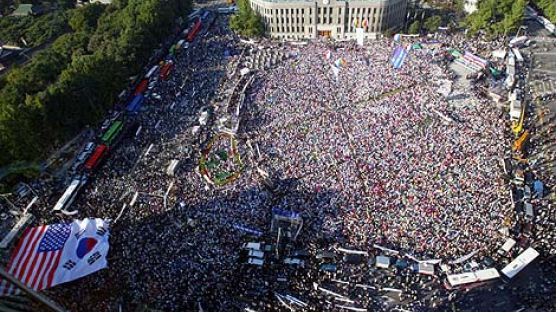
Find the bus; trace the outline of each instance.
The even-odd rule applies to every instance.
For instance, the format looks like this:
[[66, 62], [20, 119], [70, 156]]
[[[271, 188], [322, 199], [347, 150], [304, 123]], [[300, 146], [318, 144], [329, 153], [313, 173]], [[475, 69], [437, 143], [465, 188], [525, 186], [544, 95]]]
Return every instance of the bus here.
[[173, 67], [173, 62], [169, 61], [168, 61], [161, 67], [160, 74], [160, 78], [164, 80], [167, 80], [169, 76], [170, 72]]
[[144, 98], [142, 94], [137, 94], [133, 99], [128, 105], [126, 109], [129, 113], [133, 113], [138, 111], [142, 104], [144, 100]]
[[190, 30], [189, 31], [186, 39], [187, 39], [188, 42], [193, 42], [197, 33], [201, 30], [202, 24], [201, 19], [199, 18], [197, 18], [194, 24]]
[[108, 147], [104, 144], [102, 144], [98, 146], [97, 147], [93, 153], [89, 158], [85, 164], [85, 168], [89, 171], [96, 169], [101, 161], [104, 157], [108, 151]]
[[536, 250], [530, 247], [522, 253], [511, 262], [507, 266], [502, 269], [502, 273], [509, 279], [511, 279], [515, 276], [528, 265], [540, 255]]
[[103, 143], [109, 146], [112, 145], [114, 141], [118, 136], [123, 128], [124, 123], [120, 120], [116, 120], [111, 126], [103, 135], [101, 139]]
[[473, 272], [466, 272], [466, 273], [447, 275], [447, 282], [444, 286], [449, 289], [462, 288], [468, 288], [478, 286], [483, 283], [489, 282], [499, 278], [501, 276], [495, 268], [490, 268], [488, 269], [480, 270]]
[[538, 22], [552, 35], [556, 35], [556, 26], [547, 19], [544, 17], [540, 15], [537, 15], [536, 18], [537, 22]]
[[150, 79], [151, 76], [155, 73], [158, 68], [158, 65], [154, 65], [147, 73], [145, 76], [145, 79]]
[[147, 89], [148, 85], [148, 79], [143, 79], [137, 86], [135, 90], [134, 95], [138, 95], [141, 94]]
[[201, 19], [204, 21], [209, 17], [210, 13], [210, 11], [206, 11], [202, 14]]
[[75, 198], [82, 184], [83, 180], [80, 178], [75, 178], [70, 184], [66, 190], [62, 195], [55, 205], [53, 209], [53, 211], [60, 211], [65, 210], [71, 205]]

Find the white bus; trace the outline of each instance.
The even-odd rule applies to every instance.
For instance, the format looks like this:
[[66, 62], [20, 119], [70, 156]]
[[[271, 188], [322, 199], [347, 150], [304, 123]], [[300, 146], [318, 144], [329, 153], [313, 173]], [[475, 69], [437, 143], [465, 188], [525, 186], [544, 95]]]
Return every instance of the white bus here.
[[79, 178], [75, 178], [71, 183], [63, 194], [55, 205], [53, 209], [53, 211], [60, 211], [64, 210], [71, 205], [75, 198], [82, 183], [82, 180]]
[[553, 35], [556, 34], [556, 28], [554, 24], [544, 17], [539, 15], [539, 16], [536, 17], [537, 21], [544, 26], [544, 27], [549, 33]]
[[495, 268], [490, 268], [488, 269], [480, 270], [473, 272], [469, 272], [458, 274], [448, 275], [447, 280], [448, 284], [446, 286], [450, 289], [454, 288], [467, 287], [472, 286], [473, 284], [486, 282], [491, 281], [500, 277], [500, 275]]
[[148, 72], [145, 76], [146, 79], [150, 79], [151, 76], [155, 73], [159, 66], [158, 65], [154, 65]]
[[480, 282], [484, 282], [493, 280], [499, 278], [500, 276], [499, 272], [494, 268], [488, 268], [490, 269], [479, 270], [475, 272], [475, 275]]
[[539, 253], [534, 249], [530, 247], [513, 260], [513, 261], [501, 270], [503, 274], [510, 279], [514, 277], [529, 264], [535, 259], [539, 256]]
[[462, 286], [471, 284], [479, 281], [475, 273], [471, 272], [467, 272], [465, 273], [448, 275], [447, 278], [448, 283], [451, 288], [460, 287]]

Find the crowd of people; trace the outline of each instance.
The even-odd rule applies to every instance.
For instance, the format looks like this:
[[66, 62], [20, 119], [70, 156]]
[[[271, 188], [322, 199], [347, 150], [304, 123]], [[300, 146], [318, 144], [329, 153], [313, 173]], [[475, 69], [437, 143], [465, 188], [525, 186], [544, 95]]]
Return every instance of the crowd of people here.
[[[503, 217], [510, 212], [509, 199], [505, 199], [499, 164], [509, 143], [504, 137], [505, 125], [499, 111], [485, 100], [476, 105], [454, 110], [438, 92], [434, 81], [438, 79], [441, 69], [430, 62], [430, 51], [413, 51], [402, 70], [394, 70], [388, 62], [393, 46], [388, 42], [379, 42], [363, 50], [350, 46], [334, 49], [325, 44], [313, 44], [288, 64], [262, 75], [250, 105], [257, 106], [261, 112], [253, 132], [263, 156], [257, 166], [280, 172], [283, 176], [297, 180], [317, 194], [323, 192], [332, 193], [325, 200], [301, 199], [288, 205], [293, 210], [302, 208], [328, 221], [323, 226], [325, 230], [340, 233], [356, 246], [367, 249], [374, 244], [384, 245], [429, 258], [453, 258], [471, 251], [487, 249], [496, 236]], [[337, 77], [331, 72], [332, 62], [339, 58], [346, 60]], [[447, 122], [435, 112], [458, 117], [456, 121]]]
[[[124, 311], [143, 305], [165, 311], [241, 311], [245, 306], [257, 311], [280, 311], [285, 308], [274, 298], [277, 291], [293, 293], [311, 306], [305, 309], [318, 312], [335, 306], [312, 283], [347, 293], [357, 307], [381, 306], [385, 300], [370, 288], [394, 287], [404, 291], [398, 299], [415, 311], [443, 295], [438, 278], [414, 274], [407, 270], [397, 276], [388, 271], [367, 275], [372, 265], [342, 266], [332, 278], [312, 267], [290, 270], [269, 259], [273, 266], [264, 269], [239, 263], [239, 250], [246, 241], [255, 240], [236, 225], [269, 233], [272, 207], [299, 212], [305, 222], [295, 248], [315, 250], [343, 247], [376, 253], [375, 244], [421, 259], [453, 260], [472, 252], [485, 255], [500, 244], [502, 237], [499, 231], [505, 217], [513, 213], [499, 166], [511, 141], [504, 135], [507, 125], [499, 110], [485, 99], [478, 98], [472, 104], [454, 107], [438, 92], [440, 78], [449, 76], [446, 67], [433, 61], [435, 53], [428, 49], [411, 51], [401, 69], [393, 69], [389, 59], [396, 43], [385, 39], [370, 42], [361, 48], [352, 43], [311, 42], [303, 46], [269, 41], [246, 45], [228, 30], [226, 17], [211, 16], [217, 20], [190, 45], [177, 54], [174, 68], [168, 81], [159, 81], [150, 92], [160, 95], [160, 99], [148, 96], [144, 110], [135, 117], [142, 130], [125, 137], [73, 204], [80, 216], [112, 219], [109, 268], [66, 285], [50, 289], [47, 293], [70, 311], [107, 311], [122, 306]], [[237, 88], [243, 58], [250, 53], [257, 60], [273, 54], [266, 51], [262, 58], [255, 56], [260, 45], [277, 52], [272, 60], [246, 75], [254, 76], [239, 111], [238, 147], [244, 166], [238, 179], [222, 186], [208, 184], [198, 169], [200, 153], [217, 133], [218, 120], [232, 119], [229, 98]], [[60, 221], [47, 209], [35, 213], [45, 222]], [[288, 287], [277, 285], [276, 275], [289, 275]], [[169, 175], [166, 170], [172, 160], [180, 160], [175, 174]], [[271, 244], [274, 237], [257, 238]]]

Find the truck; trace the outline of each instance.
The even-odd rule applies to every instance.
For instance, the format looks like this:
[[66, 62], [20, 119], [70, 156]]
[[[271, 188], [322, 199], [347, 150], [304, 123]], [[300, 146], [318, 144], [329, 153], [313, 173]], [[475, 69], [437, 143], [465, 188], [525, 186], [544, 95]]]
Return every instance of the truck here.
[[522, 104], [520, 100], [512, 98], [510, 101], [510, 113], [509, 111], [511, 121], [517, 121], [520, 119], [522, 112]]
[[511, 40], [510, 40], [509, 44], [510, 48], [517, 48], [521, 47], [526, 46], [528, 45], [530, 41], [529, 41], [527, 36], [518, 36], [520, 37], [516, 37]]

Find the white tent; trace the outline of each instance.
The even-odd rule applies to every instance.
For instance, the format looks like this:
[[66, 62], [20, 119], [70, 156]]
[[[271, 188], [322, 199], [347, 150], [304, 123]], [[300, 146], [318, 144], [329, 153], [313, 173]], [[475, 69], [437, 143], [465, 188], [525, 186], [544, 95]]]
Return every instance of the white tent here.
[[376, 267], [381, 268], [388, 268], [390, 265], [390, 257], [384, 256], [377, 256], [376, 259]]

